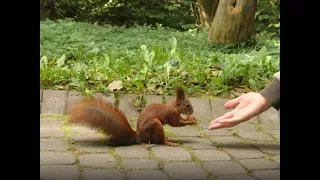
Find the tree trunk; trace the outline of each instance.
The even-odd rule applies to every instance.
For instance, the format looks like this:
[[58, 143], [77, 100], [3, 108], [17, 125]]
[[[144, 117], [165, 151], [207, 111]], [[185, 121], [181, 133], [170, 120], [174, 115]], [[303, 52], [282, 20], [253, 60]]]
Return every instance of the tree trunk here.
[[252, 34], [253, 30], [254, 17], [256, 9], [257, 0], [222, 0], [219, 4], [210, 29], [208, 39], [209, 43], [218, 44], [231, 44], [245, 41], [249, 39]]
[[210, 29], [212, 21], [216, 11], [217, 7], [219, 3], [219, 0], [197, 0], [198, 10], [199, 12], [201, 25], [204, 30], [207, 31]]

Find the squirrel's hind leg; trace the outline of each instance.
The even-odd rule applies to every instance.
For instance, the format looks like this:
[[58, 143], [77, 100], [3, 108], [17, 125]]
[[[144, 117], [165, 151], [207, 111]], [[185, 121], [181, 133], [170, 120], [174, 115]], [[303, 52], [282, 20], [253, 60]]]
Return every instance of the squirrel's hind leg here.
[[171, 142], [167, 141], [163, 127], [159, 119], [155, 118], [153, 119], [148, 121], [148, 123], [144, 124], [144, 126], [140, 129], [138, 134], [140, 141], [146, 143], [150, 142], [152, 144], [161, 144], [169, 146], [178, 146], [178, 144]]

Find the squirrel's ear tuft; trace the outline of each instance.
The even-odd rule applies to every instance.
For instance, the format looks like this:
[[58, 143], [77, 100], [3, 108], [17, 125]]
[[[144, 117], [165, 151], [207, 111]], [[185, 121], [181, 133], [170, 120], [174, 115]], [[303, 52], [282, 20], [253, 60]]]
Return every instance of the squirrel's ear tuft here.
[[183, 100], [185, 95], [184, 92], [183, 88], [179, 86], [177, 87], [176, 88], [176, 96], [177, 96], [179, 100]]

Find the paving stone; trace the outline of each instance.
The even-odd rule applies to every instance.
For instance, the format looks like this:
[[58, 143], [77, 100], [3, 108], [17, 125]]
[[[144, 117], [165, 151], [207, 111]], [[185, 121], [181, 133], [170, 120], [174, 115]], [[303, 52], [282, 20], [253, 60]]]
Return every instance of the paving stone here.
[[252, 118], [247, 121], [248, 123], [253, 124], [259, 124], [260, 122], [258, 116], [256, 116]]
[[79, 157], [80, 165], [83, 167], [96, 167], [107, 168], [111, 168], [116, 167], [116, 160], [112, 155], [108, 154], [86, 154], [84, 155], [80, 155]]
[[280, 155], [277, 155], [272, 158], [279, 166], [280, 164]]
[[229, 131], [225, 129], [217, 129], [213, 130], [203, 130], [204, 134], [208, 136], [232, 136], [232, 133]]
[[168, 126], [169, 130], [175, 135], [178, 136], [191, 136], [200, 137], [200, 132], [195, 128], [190, 126], [178, 127], [172, 127]]
[[64, 165], [71, 164], [75, 163], [75, 158], [71, 153], [57, 152], [40, 152], [40, 165], [46, 164], [47, 165]]
[[208, 127], [210, 123], [210, 121], [208, 121], [198, 120], [197, 126], [201, 128], [202, 129], [208, 129]]
[[170, 180], [169, 176], [165, 173], [160, 171], [151, 170], [153, 171], [144, 171], [138, 170], [140, 171], [129, 171], [127, 174], [129, 180], [136, 180], [151, 179], [152, 177], [152, 180]]
[[40, 179], [43, 180], [78, 180], [80, 176], [80, 172], [78, 168], [74, 165], [52, 165], [50, 166], [40, 166]]
[[264, 112], [258, 115], [259, 121], [262, 123], [276, 123], [280, 122], [279, 113], [275, 108], [271, 107], [271, 108]]
[[232, 134], [231, 132], [225, 129], [218, 129], [212, 130], [208, 130], [208, 128], [210, 124], [210, 122], [200, 122], [199, 121], [198, 126], [201, 128], [205, 135], [212, 136], [231, 136]]
[[68, 94], [67, 99], [66, 110], [67, 114], [71, 113], [72, 107], [82, 99], [83, 99], [83, 97], [80, 92], [73, 91], [69, 91]]
[[275, 154], [280, 154], [280, 145], [279, 143], [271, 142], [265, 142], [263, 143], [254, 143], [253, 145], [263, 152]]
[[97, 133], [93, 134], [73, 134], [69, 137], [73, 140], [79, 142], [84, 142], [82, 141], [88, 142], [103, 141], [105, 141], [104, 137], [101, 135]]
[[172, 101], [175, 97], [176, 96], [167, 96], [165, 97], [167, 102], [167, 103]]
[[231, 161], [224, 161], [220, 162], [205, 162], [203, 165], [204, 168], [211, 172], [215, 175], [221, 176], [226, 175], [234, 175], [247, 174], [247, 171], [239, 164], [235, 162]]
[[116, 169], [94, 169], [84, 168], [83, 173], [84, 180], [102, 180], [100, 179], [107, 180], [123, 180], [125, 179], [123, 173], [120, 172]]
[[212, 114], [210, 104], [210, 100], [208, 99], [198, 98], [194, 98], [190, 97], [189, 99], [194, 109], [194, 114], [197, 120], [212, 120]]
[[109, 150], [109, 148], [105, 142], [101, 141], [94, 141], [92, 142], [76, 142], [75, 145], [76, 148], [83, 152], [94, 152], [107, 153]]
[[[190, 153], [184, 149], [180, 147], [160, 146], [162, 147], [153, 147], [152, 149], [154, 153], [156, 156], [157, 157], [164, 160], [173, 161], [187, 161], [192, 159]], [[169, 152], [171, 153], [168, 153]]]
[[183, 137], [183, 139], [178, 140], [185, 145], [191, 148], [192, 149], [215, 149], [216, 147], [212, 142], [206, 139], [197, 137]]
[[253, 131], [246, 131], [240, 130], [236, 133], [243, 138], [251, 140], [260, 141], [270, 141], [270, 142], [274, 140], [268, 135], [261, 132]]
[[149, 101], [148, 104], [156, 103], [159, 104], [163, 104], [162, 101], [162, 96], [152, 95], [146, 95], [146, 97], [148, 100]]
[[224, 103], [228, 101], [229, 100], [223, 99], [212, 99], [211, 101], [212, 115], [212, 119], [215, 119], [221, 116], [230, 111], [232, 111], [224, 108]]
[[62, 122], [65, 120], [62, 118], [40, 118], [40, 122]]
[[248, 132], [252, 131], [256, 131], [258, 130], [254, 127], [255, 126], [249, 123], [243, 122], [245, 123], [241, 123], [231, 128], [232, 129], [234, 129], [244, 131], [250, 131]]
[[[64, 137], [65, 132], [61, 129], [60, 128], [56, 128], [52, 127], [53, 128], [44, 127], [40, 127], [40, 138], [43, 137]], [[57, 125], [55, 126], [59, 127], [61, 126]]]
[[97, 93], [93, 96], [96, 98], [102, 98], [105, 102], [109, 103], [114, 104], [115, 100], [114, 95], [112, 94], [107, 95], [102, 93]]
[[231, 157], [226, 153], [222, 151], [216, 150], [194, 150], [193, 152], [195, 156], [199, 158], [202, 161], [222, 161], [231, 160]]
[[232, 175], [228, 176], [221, 176], [217, 179], [220, 180], [257, 180], [257, 179], [251, 176], [247, 175]]
[[259, 127], [263, 129], [272, 130], [280, 130], [280, 124], [258, 124]]
[[206, 178], [208, 174], [207, 173], [207, 172], [194, 162], [172, 162], [164, 165], [164, 171], [166, 172], [175, 179], [192, 180], [201, 180]]
[[134, 146], [130, 146], [116, 147], [115, 149], [115, 153], [120, 156], [126, 158], [140, 158], [149, 157], [149, 153], [147, 149], [143, 147], [136, 145]]
[[57, 91], [49, 90], [45, 90], [43, 91], [42, 104], [42, 108], [41, 110], [42, 114], [65, 114], [66, 102], [67, 95], [67, 91]]
[[280, 135], [273, 135], [276, 139], [280, 140]]
[[139, 114], [133, 104], [133, 102], [136, 98], [138, 96], [131, 94], [120, 94], [119, 97], [119, 109], [128, 117], [138, 117]]
[[42, 90], [40, 90], [40, 113], [41, 115], [41, 110], [42, 102], [41, 104], [42, 100]]
[[58, 140], [57, 140], [44, 139], [40, 140], [40, 149], [43, 150], [59, 150], [66, 151], [69, 146], [67, 142], [66, 141]]
[[280, 180], [280, 170], [256, 170], [258, 171], [254, 171], [252, 172], [253, 176], [255, 176], [262, 180]]
[[63, 126], [64, 125], [60, 122], [56, 122], [56, 121], [54, 122], [40, 121], [40, 129], [61, 129]]
[[248, 145], [244, 144], [243, 145], [239, 145], [232, 147], [223, 147], [223, 150], [235, 157], [235, 158], [240, 159], [246, 159], [257, 158], [261, 158], [265, 155], [263, 153], [256, 149]]
[[261, 131], [263, 131], [263, 132], [274, 135], [280, 135], [280, 130], [266, 129]]
[[240, 144], [240, 145], [243, 144], [243, 141], [240, 139], [236, 137], [232, 136], [228, 137], [230, 136], [223, 137], [217, 136], [212, 136], [211, 139], [211, 141], [217, 144], [223, 144], [223, 148], [224, 147], [236, 146]]
[[151, 159], [126, 159], [128, 160], [124, 160], [123, 159], [122, 164], [125, 169], [137, 169], [135, 170], [144, 169], [158, 169], [158, 164], [155, 160]]
[[97, 133], [97, 130], [96, 129], [92, 129], [88, 127], [82, 126], [70, 126], [68, 127], [71, 132], [73, 133], [80, 134], [85, 134], [83, 135], [88, 134], [93, 134]]
[[65, 133], [62, 129], [62, 123], [58, 122], [50, 122], [40, 121], [40, 138], [43, 137], [63, 137]]
[[242, 159], [244, 160], [240, 160], [240, 163], [245, 167], [251, 171], [255, 170], [270, 169], [274, 169], [278, 168], [277, 164], [272, 161], [264, 159]]

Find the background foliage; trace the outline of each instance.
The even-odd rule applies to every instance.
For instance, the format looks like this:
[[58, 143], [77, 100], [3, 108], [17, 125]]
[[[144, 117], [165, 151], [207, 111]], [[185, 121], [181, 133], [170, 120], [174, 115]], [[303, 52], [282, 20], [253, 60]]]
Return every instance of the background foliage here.
[[207, 33], [198, 30], [194, 14], [197, 9], [196, 5], [193, 1], [163, 0], [152, 0], [148, 1], [140, 0], [81, 0], [77, 1], [63, 0], [46, 0], [40, 2], [40, 84], [42, 88], [59, 89], [75, 89], [83, 91], [95, 90], [102, 92], [109, 92], [108, 85], [116, 80], [121, 80], [123, 84], [122, 90], [128, 92], [142, 92], [162, 94], [172, 94], [172, 86], [179, 84], [188, 87], [189, 94], [196, 95], [219, 95], [225, 92], [230, 92], [235, 95], [244, 92], [261, 90], [272, 79], [272, 75], [279, 70], [280, 52], [279, 30], [280, 28], [279, 1], [259, 1], [256, 16], [256, 34], [253, 39], [245, 43], [223, 46], [210, 46], [207, 42]]
[[[146, 24], [156, 26], [156, 24], [161, 24], [166, 27], [185, 29], [196, 27], [196, 18], [198, 12], [196, 2], [192, 0], [147, 0], [149, 1], [141, 0], [80, 0], [76, 1], [68, 0], [40, 0], [40, 19], [45, 20], [46, 18], [55, 19], [73, 18], [77, 21], [105, 24], [134, 26], [135, 24], [142, 25]], [[272, 29], [272, 31], [277, 31], [280, 26], [280, 0], [258, 0], [258, 5], [256, 15], [258, 31]], [[54, 5], [47, 7], [51, 2]]]

